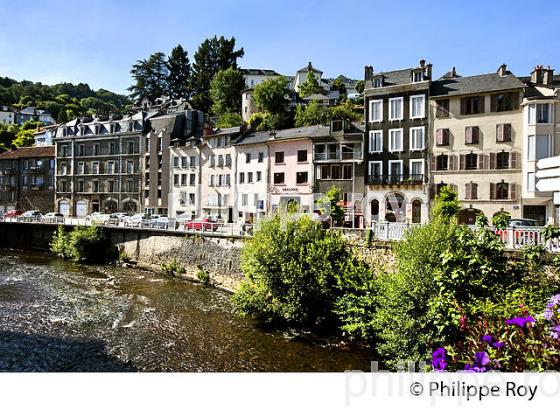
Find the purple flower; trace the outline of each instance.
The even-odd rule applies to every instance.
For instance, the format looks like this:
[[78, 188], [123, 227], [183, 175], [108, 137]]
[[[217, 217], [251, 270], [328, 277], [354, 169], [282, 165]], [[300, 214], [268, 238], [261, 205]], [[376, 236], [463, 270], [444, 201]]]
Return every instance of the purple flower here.
[[481, 337], [481, 340], [491, 346], [499, 350], [505, 347], [505, 343], [500, 341], [498, 341], [491, 335], [485, 335]]
[[500, 350], [505, 347], [505, 343], [501, 341], [498, 341], [494, 343], [493, 342], [492, 346], [497, 349]]
[[485, 335], [481, 337], [481, 339], [482, 341], [488, 344], [490, 344], [492, 343], [494, 338], [493, 337], [492, 335]]
[[515, 325], [522, 328], [528, 323], [532, 323], [536, 321], [535, 320], [532, 316], [528, 315], [530, 316], [520, 316], [516, 317], [506, 320], [506, 324], [509, 325]]
[[555, 339], [560, 339], [560, 325], [557, 325], [553, 327], [551, 331], [551, 337], [553, 337]]
[[471, 366], [468, 362], [465, 366], [464, 370], [468, 372], [484, 372], [488, 371], [488, 366], [490, 363], [490, 359], [487, 353], [482, 351], [475, 354], [475, 359]]
[[446, 358], [446, 349], [442, 347], [440, 347], [435, 350], [432, 355], [432, 366], [435, 371], [444, 371], [447, 365]]

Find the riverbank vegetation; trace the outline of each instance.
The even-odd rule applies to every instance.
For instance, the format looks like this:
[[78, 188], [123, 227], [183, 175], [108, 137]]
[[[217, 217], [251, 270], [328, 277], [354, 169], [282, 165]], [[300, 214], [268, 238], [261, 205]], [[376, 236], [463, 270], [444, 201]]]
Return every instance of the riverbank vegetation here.
[[457, 223], [455, 215], [460, 206], [453, 191], [444, 191], [437, 199], [434, 213], [429, 223], [410, 230], [402, 241], [394, 245], [395, 266], [373, 269], [354, 257], [345, 238], [334, 232], [322, 230], [319, 223], [306, 217], [281, 219], [278, 215], [261, 223], [253, 238], [248, 240], [242, 252], [242, 264], [245, 280], [233, 299], [238, 312], [281, 325], [326, 328], [370, 343], [379, 358], [392, 369], [397, 369], [405, 362], [419, 362], [433, 360], [433, 369], [470, 370], [500, 369], [508, 371], [560, 369], [560, 347], [558, 340], [560, 333], [560, 299], [551, 299], [559, 290], [559, 266], [546, 261], [547, 255], [542, 253], [513, 257], [507, 254], [501, 241], [491, 230], [483, 229], [488, 220], [480, 218], [477, 230]]
[[54, 234], [50, 246], [51, 252], [61, 257], [83, 263], [98, 264], [106, 263], [114, 261], [118, 256], [118, 252], [111, 244], [105, 234], [104, 230], [99, 227], [93, 226], [88, 227], [78, 226], [67, 232], [63, 226], [59, 226], [57, 231]]

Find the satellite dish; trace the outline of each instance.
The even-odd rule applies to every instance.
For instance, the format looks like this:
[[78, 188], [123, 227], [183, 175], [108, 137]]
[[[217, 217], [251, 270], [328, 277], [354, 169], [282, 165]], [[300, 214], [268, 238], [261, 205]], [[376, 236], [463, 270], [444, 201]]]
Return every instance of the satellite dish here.
[[37, 161], [37, 166], [40, 167], [43, 165], [43, 162], [40, 160]]

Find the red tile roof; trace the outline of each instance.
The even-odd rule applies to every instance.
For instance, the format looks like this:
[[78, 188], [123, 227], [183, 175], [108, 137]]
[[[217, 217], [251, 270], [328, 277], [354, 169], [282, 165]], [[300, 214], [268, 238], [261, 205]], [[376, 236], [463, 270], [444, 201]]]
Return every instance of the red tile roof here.
[[7, 151], [0, 154], [0, 160], [7, 159], [29, 158], [52, 157], [54, 158], [55, 154], [55, 146], [45, 146], [43, 147], [29, 147], [19, 148]]

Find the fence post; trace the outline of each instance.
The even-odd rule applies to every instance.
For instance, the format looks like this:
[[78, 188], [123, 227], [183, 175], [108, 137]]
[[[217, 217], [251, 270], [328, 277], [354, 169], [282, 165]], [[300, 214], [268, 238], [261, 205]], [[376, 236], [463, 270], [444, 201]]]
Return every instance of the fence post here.
[[513, 249], [515, 249], [515, 228], [513, 227], [508, 227], [507, 230], [507, 244], [508, 248]]

